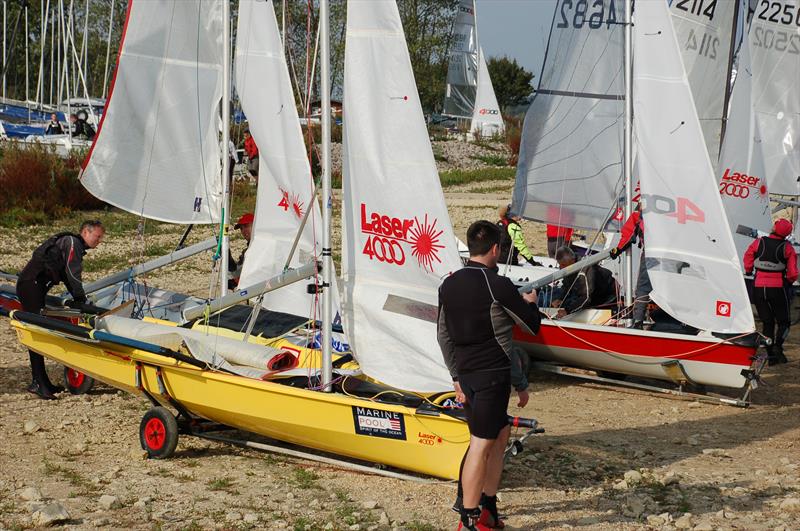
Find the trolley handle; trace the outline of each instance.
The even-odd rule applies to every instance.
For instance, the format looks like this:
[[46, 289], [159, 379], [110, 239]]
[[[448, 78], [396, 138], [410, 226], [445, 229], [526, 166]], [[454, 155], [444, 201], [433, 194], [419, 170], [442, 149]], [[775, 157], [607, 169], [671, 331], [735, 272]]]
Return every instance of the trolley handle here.
[[513, 427], [519, 427], [526, 428], [534, 430], [534, 433], [543, 433], [545, 432], [544, 428], [538, 428], [538, 422], [536, 419], [520, 417], [508, 415], [508, 424]]

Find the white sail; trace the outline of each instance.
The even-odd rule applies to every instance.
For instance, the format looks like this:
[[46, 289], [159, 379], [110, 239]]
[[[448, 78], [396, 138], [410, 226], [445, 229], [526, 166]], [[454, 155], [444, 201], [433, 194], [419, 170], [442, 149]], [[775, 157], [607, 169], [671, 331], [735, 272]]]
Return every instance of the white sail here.
[[760, 144], [770, 192], [779, 194], [800, 195], [799, 183], [800, 175], [800, 100], [798, 94], [798, 84], [800, 78], [800, 15], [795, 2], [759, 0], [756, 5], [748, 35], [751, 50], [753, 74], [753, 101], [756, 114]]
[[754, 329], [753, 317], [735, 247], [729, 229], [698, 119], [667, 5], [666, 0], [638, 0], [634, 14], [634, 129], [646, 235], [646, 258], [658, 260], [658, 265], [648, 269], [653, 287], [651, 298], [663, 309], [678, 320], [700, 329], [726, 333], [750, 332]]
[[478, 134], [483, 137], [490, 137], [504, 134], [505, 130], [503, 119], [495, 94], [482, 48], [479, 48], [479, 69], [477, 79], [477, 88], [471, 126], [471, 131]]
[[720, 192], [739, 257], [743, 257], [745, 251], [754, 239], [745, 234], [751, 230], [769, 232], [771, 225], [770, 203], [765, 170], [763, 162], [762, 144], [758, 142], [759, 134], [752, 101], [752, 72], [749, 41], [745, 38], [740, 46], [737, 74], [730, 103], [730, 112], [717, 170]]
[[456, 117], [467, 118], [472, 117], [475, 104], [478, 84], [478, 47], [475, 20], [474, 0], [460, 0], [456, 17], [454, 22], [448, 68], [446, 89], [443, 110], [443, 114]]
[[[241, 0], [239, 5], [235, 70], [236, 88], [253, 137], [259, 149], [259, 176], [257, 200], [252, 240], [247, 251], [239, 286], [248, 286], [272, 277], [282, 272], [302, 220], [308, 209], [313, 209], [309, 216], [290, 264], [292, 268], [321, 257], [321, 219], [318, 202], [312, 197], [313, 181], [272, 0]], [[307, 293], [307, 283], [301, 282], [265, 295], [262, 304], [272, 310], [317, 318], [320, 310], [315, 296]], [[335, 297], [334, 311], [338, 311], [338, 291], [332, 288], [331, 295]]]
[[222, 192], [218, 117], [222, 88], [222, 4], [220, 0], [136, 0], [130, 2], [120, 53], [110, 93], [95, 141], [84, 164], [80, 182], [94, 195], [112, 205], [148, 218], [179, 223], [213, 223], [220, 219]]
[[706, 145], [712, 161], [717, 159], [720, 148], [720, 137], [724, 114], [724, 101], [726, 93], [731, 46], [734, 34], [733, 24], [738, 0], [672, 0], [670, 11], [686, 71], [691, 87]]
[[576, 4], [570, 0], [562, 0], [557, 3], [538, 90], [525, 118], [513, 203], [515, 211], [529, 219], [565, 226], [601, 229], [615, 209], [623, 184], [622, 173], [624, 108], [624, 81], [623, 60], [624, 28], [622, 24], [624, 2], [617, 0], [594, 1], [588, 11], [576, 10]]
[[344, 125], [343, 260], [345, 328], [357, 359], [366, 374], [392, 386], [422, 392], [445, 391], [453, 387], [437, 345], [435, 327], [438, 287], [445, 276], [461, 267], [454, 235], [445, 203], [420, 103], [397, 6], [394, 0], [348, 0], [344, 85]]

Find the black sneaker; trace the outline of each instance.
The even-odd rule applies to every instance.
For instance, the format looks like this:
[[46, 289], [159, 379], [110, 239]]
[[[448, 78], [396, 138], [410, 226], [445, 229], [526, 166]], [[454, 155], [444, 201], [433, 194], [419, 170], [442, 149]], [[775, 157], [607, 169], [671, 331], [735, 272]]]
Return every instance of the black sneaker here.
[[38, 396], [42, 399], [47, 400], [54, 400], [57, 398], [50, 390], [43, 386], [38, 382], [34, 381], [27, 387], [27, 391]]

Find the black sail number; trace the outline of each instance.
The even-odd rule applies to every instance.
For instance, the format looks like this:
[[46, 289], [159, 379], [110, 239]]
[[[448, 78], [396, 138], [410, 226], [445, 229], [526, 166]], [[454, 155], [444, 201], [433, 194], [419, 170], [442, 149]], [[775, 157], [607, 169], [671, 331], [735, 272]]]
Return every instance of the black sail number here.
[[[562, 0], [559, 8], [559, 20], [556, 26], [558, 28], [568, 28], [581, 29], [587, 25], [591, 29], [600, 29], [605, 22], [607, 28], [618, 21], [616, 11], [615, 0]], [[606, 2], [609, 8], [606, 11]]]
[[758, 11], [757, 18], [766, 22], [771, 22], [776, 24], [793, 25], [800, 27], [800, 5], [794, 2], [770, 0], [761, 0], [757, 9]]

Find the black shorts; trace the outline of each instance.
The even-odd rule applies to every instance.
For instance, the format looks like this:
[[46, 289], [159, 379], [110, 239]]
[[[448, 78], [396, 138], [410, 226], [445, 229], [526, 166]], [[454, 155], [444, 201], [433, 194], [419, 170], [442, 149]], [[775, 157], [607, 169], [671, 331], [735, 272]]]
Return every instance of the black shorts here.
[[507, 408], [511, 391], [510, 370], [499, 370], [459, 375], [459, 382], [467, 400], [464, 407], [471, 435], [483, 439], [496, 439], [503, 428], [508, 425], [507, 416]]

